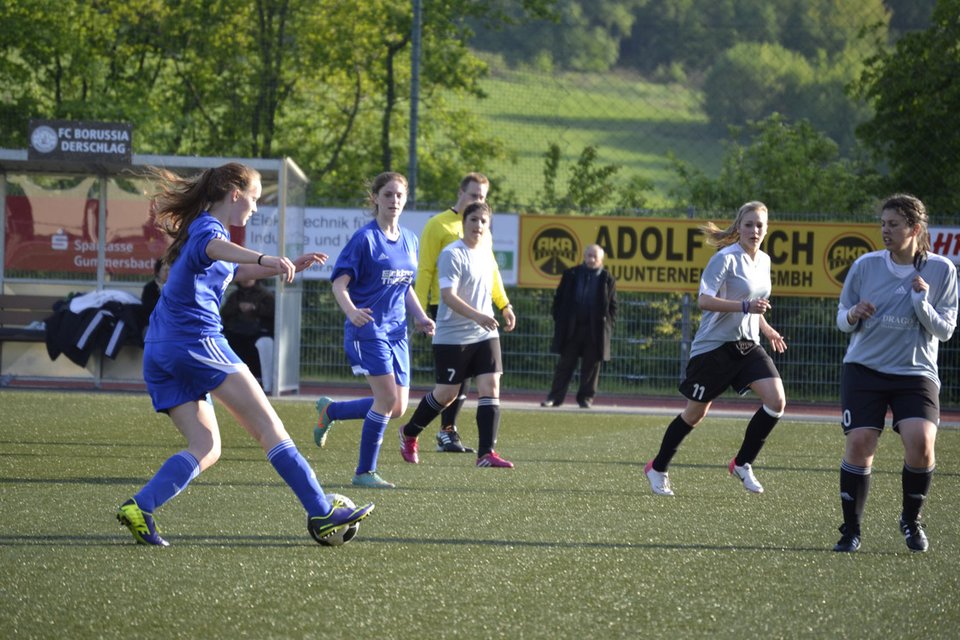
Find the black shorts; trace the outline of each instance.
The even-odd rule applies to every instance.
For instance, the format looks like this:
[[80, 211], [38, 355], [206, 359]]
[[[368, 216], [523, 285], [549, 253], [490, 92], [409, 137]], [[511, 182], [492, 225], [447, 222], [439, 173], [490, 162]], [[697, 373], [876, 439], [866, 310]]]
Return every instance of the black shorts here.
[[856, 363], [843, 363], [841, 377], [841, 423], [845, 433], [858, 428], [872, 428], [883, 431], [888, 408], [892, 410], [894, 432], [898, 430], [898, 426], [901, 421], [912, 418], [921, 418], [939, 426], [940, 417], [939, 390], [934, 381], [923, 375], [896, 375], [883, 373]]
[[491, 338], [480, 342], [462, 345], [437, 344], [433, 345], [437, 384], [452, 385], [458, 385], [470, 378], [485, 374], [496, 373], [502, 373], [502, 362], [499, 338]]
[[688, 399], [700, 402], [710, 402], [719, 396], [730, 386], [741, 395], [748, 392], [751, 384], [759, 380], [769, 378], [781, 378], [777, 368], [762, 346], [751, 341], [729, 342], [711, 351], [695, 356], [688, 361], [686, 372], [686, 376], [679, 386], [680, 393]]

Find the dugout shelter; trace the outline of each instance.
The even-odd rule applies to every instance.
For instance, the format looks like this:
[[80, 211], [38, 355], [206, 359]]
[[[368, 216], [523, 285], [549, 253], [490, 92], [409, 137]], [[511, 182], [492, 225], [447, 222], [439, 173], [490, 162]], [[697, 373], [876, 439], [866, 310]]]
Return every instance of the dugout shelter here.
[[[170, 240], [153, 225], [148, 198], [150, 186], [142, 170], [155, 165], [187, 176], [234, 160], [255, 168], [262, 175], [263, 193], [256, 215], [276, 220], [269, 233], [247, 238], [243, 228], [231, 228], [233, 241], [273, 254], [281, 247], [285, 256], [297, 257], [304, 251], [303, 230], [307, 177], [291, 159], [245, 159], [131, 154], [129, 163], [85, 162], [33, 158], [27, 150], [0, 149], [0, 217], [0, 300], [14, 301], [21, 307], [31, 300], [65, 299], [70, 295], [95, 291], [123, 291], [139, 298], [143, 287], [153, 276], [153, 264], [164, 252]], [[82, 367], [62, 357], [50, 360], [40, 327], [26, 309], [13, 310], [13, 301], [0, 305], [0, 387], [20, 379], [58, 383], [68, 386], [107, 388], [142, 383], [142, 346], [129, 343], [112, 359], [98, 352]], [[275, 277], [275, 340], [272, 393], [276, 395], [300, 390], [300, 315], [303, 293], [303, 278], [299, 275], [290, 285]]]

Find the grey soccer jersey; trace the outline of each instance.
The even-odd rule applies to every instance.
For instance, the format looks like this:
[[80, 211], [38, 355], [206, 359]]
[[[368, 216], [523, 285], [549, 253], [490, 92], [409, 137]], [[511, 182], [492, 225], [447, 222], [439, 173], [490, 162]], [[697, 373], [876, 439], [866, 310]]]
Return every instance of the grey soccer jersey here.
[[475, 249], [468, 248], [461, 239], [448, 245], [441, 253], [437, 265], [441, 298], [437, 313], [435, 334], [433, 338], [433, 344], [472, 344], [500, 336], [496, 330], [488, 331], [474, 321], [455, 312], [443, 302], [442, 290], [449, 287], [466, 303], [488, 315], [493, 315], [492, 293], [494, 266], [494, 255], [489, 246], [484, 244]]
[[[770, 271], [771, 267], [770, 257], [763, 251], [758, 251], [755, 259], [751, 259], [738, 242], [719, 250], [709, 261], [701, 277], [699, 295], [708, 295], [727, 300], [749, 300], [769, 297], [772, 288]], [[726, 313], [704, 310], [699, 328], [691, 346], [691, 357], [711, 351], [728, 342], [747, 340], [760, 344], [759, 314]]]
[[[852, 334], [843, 362], [857, 363], [883, 373], [902, 375], [924, 375], [939, 385], [937, 361], [939, 342], [948, 340], [956, 327], [958, 296], [956, 267], [945, 257], [929, 254], [919, 273], [929, 286], [928, 292], [913, 292], [912, 281], [918, 271], [911, 265], [896, 265], [887, 250], [880, 250], [863, 255], [854, 262], [845, 280], [838, 305], [837, 324], [840, 330]], [[871, 302], [877, 309], [872, 317], [851, 326], [847, 319], [848, 311], [860, 301]]]

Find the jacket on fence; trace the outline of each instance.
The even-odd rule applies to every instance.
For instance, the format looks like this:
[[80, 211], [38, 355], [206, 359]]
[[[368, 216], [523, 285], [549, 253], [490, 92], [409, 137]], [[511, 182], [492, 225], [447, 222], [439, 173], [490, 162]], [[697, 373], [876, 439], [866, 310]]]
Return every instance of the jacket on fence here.
[[103, 354], [112, 359], [116, 358], [123, 345], [129, 343], [140, 343], [140, 301], [130, 302], [122, 297], [103, 296], [101, 291], [94, 297], [81, 296], [56, 304], [54, 314], [45, 320], [45, 338], [48, 355], [53, 361], [62, 354], [79, 366], [86, 366], [90, 356], [96, 350], [101, 350]]

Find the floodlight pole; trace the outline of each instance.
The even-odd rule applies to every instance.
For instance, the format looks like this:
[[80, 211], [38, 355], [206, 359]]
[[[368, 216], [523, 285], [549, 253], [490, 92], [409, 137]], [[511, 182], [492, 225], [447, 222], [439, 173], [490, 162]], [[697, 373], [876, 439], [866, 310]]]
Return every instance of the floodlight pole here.
[[421, 46], [422, 14], [422, 0], [412, 0], [413, 10], [413, 19], [411, 39], [412, 46], [411, 53], [410, 124], [409, 162], [407, 180], [408, 178], [408, 207], [416, 210], [416, 189], [418, 168], [417, 163], [417, 143], [419, 92], [419, 66]]

